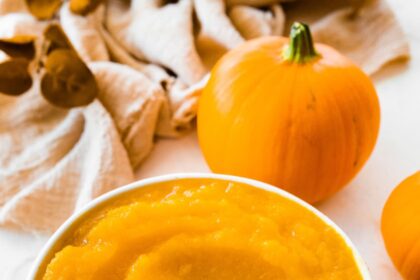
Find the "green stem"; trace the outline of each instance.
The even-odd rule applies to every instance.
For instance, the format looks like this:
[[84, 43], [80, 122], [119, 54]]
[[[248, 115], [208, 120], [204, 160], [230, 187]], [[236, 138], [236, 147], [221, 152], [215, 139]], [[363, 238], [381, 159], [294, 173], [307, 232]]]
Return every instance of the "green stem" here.
[[308, 62], [318, 57], [319, 56], [314, 47], [314, 46], [310, 30], [307, 24], [296, 22], [291, 26], [290, 38], [290, 42], [283, 53], [283, 56], [286, 61], [298, 63], [303, 64]]

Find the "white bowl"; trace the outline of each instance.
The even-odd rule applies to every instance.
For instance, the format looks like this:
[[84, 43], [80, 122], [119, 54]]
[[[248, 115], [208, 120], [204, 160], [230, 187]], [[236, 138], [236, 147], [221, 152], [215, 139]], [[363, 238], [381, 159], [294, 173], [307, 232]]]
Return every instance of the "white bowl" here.
[[293, 201], [307, 209], [313, 213], [330, 226], [342, 237], [346, 244], [351, 250], [362, 275], [363, 279], [367, 280], [371, 279], [367, 268], [358, 251], [344, 232], [333, 222], [326, 216], [318, 210], [302, 200], [291, 194], [283, 190], [262, 182], [250, 179], [235, 176], [206, 173], [177, 173], [140, 180], [114, 190], [107, 193], [97, 198], [89, 203], [82, 209], [71, 216], [68, 220], [64, 222], [48, 241], [37, 258], [27, 279], [30, 280], [36, 280], [41, 279], [45, 271], [46, 267], [54, 255], [64, 244], [64, 237], [76, 228], [78, 223], [84, 221], [83, 217], [103, 206], [109, 202], [124, 194], [143, 187], [163, 182], [175, 181], [181, 179], [211, 179], [236, 182], [246, 184], [261, 189], [278, 194], [280, 196]]

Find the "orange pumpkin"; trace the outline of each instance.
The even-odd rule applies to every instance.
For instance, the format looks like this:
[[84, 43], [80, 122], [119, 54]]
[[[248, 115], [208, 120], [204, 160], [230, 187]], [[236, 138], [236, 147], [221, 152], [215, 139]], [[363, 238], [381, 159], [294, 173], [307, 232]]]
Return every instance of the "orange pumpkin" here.
[[313, 45], [309, 28], [302, 23], [295, 23], [292, 27], [290, 42], [287, 38], [277, 37], [267, 37], [249, 41], [226, 54], [213, 68], [210, 79], [204, 90], [199, 103], [198, 116], [198, 133], [200, 146], [209, 166], [214, 172], [237, 175], [257, 179], [280, 187], [312, 203], [319, 201], [333, 194], [351, 180], [367, 160], [373, 149], [378, 135], [380, 114], [378, 99], [371, 81], [363, 72], [348, 59], [330, 47], [320, 44]]
[[394, 189], [387, 201], [383, 210], [381, 227], [382, 233], [386, 248], [393, 262], [405, 279], [410, 280], [416, 280], [420, 279], [420, 171], [406, 179]]

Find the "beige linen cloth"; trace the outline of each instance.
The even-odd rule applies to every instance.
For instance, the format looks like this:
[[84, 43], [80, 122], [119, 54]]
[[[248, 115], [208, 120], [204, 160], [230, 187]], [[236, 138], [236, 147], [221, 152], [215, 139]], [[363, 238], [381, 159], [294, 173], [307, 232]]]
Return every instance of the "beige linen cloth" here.
[[[408, 57], [407, 41], [392, 12], [384, 1], [350, 1], [312, 0], [287, 2], [275, 0], [183, 0], [176, 1], [138, 0], [127, 1], [111, 0], [86, 17], [74, 15], [64, 3], [57, 15], [60, 24], [79, 54], [96, 77], [100, 92], [98, 99], [87, 107], [65, 110], [54, 107], [45, 101], [38, 92], [37, 80], [31, 91], [20, 97], [12, 97], [0, 94], [0, 224], [28, 231], [51, 232], [75, 211], [97, 196], [134, 180], [133, 170], [150, 154], [155, 137], [174, 137], [188, 129], [195, 116], [200, 90], [206, 82], [210, 68], [223, 53], [249, 39], [269, 35], [283, 35], [293, 19], [304, 20], [311, 23], [315, 40], [332, 45], [355, 61], [369, 74], [374, 72], [390, 61]], [[0, 0], [0, 39], [24, 34], [41, 35], [46, 23], [35, 20], [28, 12], [23, 0]], [[6, 59], [5, 53], [0, 53], [0, 59]]]

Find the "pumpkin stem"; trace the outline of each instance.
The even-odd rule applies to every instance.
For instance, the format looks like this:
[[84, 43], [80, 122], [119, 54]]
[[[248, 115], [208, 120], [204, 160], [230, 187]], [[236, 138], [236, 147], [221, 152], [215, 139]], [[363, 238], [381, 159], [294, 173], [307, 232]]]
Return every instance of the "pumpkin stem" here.
[[296, 22], [291, 26], [290, 37], [290, 42], [283, 53], [283, 56], [286, 61], [300, 63], [306, 63], [310, 61], [319, 56], [314, 47], [311, 33], [308, 25], [300, 22]]

